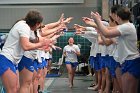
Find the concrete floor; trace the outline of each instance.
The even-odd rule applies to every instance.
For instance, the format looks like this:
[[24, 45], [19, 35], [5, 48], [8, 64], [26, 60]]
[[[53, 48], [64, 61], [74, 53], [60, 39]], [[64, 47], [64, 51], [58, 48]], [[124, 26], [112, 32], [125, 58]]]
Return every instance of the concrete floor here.
[[51, 93], [97, 93], [97, 91], [89, 90], [88, 87], [93, 81], [92, 82], [92, 77], [90, 76], [76, 76], [74, 80], [74, 86], [73, 88], [69, 88], [68, 83], [68, 78], [63, 76], [61, 77], [53, 78], [49, 78], [46, 80], [45, 87], [47, 90], [48, 91]]

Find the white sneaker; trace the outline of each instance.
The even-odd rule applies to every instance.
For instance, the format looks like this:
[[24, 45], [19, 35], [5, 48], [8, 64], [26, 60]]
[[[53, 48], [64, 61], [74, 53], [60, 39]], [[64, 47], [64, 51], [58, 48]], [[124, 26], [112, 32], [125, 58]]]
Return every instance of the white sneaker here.
[[86, 75], [88, 76], [92, 76], [91, 72], [90, 74]]
[[94, 87], [88, 87], [88, 89], [93, 90], [94, 90]]
[[93, 87], [88, 87], [88, 89], [96, 91], [98, 90], [98, 85], [97, 85]]

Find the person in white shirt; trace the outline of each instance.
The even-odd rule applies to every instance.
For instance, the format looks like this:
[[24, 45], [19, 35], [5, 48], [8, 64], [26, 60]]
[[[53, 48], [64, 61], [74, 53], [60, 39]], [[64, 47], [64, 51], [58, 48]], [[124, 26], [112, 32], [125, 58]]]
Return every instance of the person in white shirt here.
[[45, 59], [48, 64], [47, 69], [49, 73], [51, 69], [51, 66], [52, 62], [51, 64], [52, 58], [52, 48], [51, 48], [47, 51], [46, 51], [45, 55]]
[[95, 44], [98, 44], [97, 37], [98, 39], [98, 35], [96, 30], [94, 29], [96, 28], [90, 27], [86, 27], [75, 24], [74, 27], [76, 31], [76, 33], [75, 31], [76, 35], [79, 35], [89, 40], [92, 44], [91, 45], [90, 54], [89, 61], [90, 69], [93, 68], [95, 75], [95, 83], [96, 84], [92, 83], [89, 88], [88, 86], [88, 89], [93, 89], [94, 90], [96, 86], [97, 89], [98, 85], [98, 81], [97, 83], [98, 80], [98, 77], [97, 70], [100, 70], [98, 68], [100, 67], [96, 64], [98, 63], [94, 61], [96, 61], [96, 56], [97, 48], [95, 47], [99, 47]]
[[32, 11], [29, 11], [24, 19], [17, 22], [16, 23], [11, 29], [9, 33], [5, 43], [3, 47], [2, 52], [0, 54], [0, 75], [2, 79], [2, 81], [7, 93], [17, 93], [18, 88], [17, 90], [18, 77], [16, 73], [16, 66], [20, 61], [20, 60], [24, 53], [24, 51], [36, 49], [40, 47], [46, 46], [50, 46], [49, 45], [50, 40], [43, 38], [40, 39], [38, 43], [31, 43], [29, 40], [31, 31], [34, 31], [40, 27], [42, 23], [43, 19], [42, 15], [38, 11], [34, 10], [30, 10]]
[[[105, 53], [106, 47], [104, 45], [100, 45], [97, 43], [100, 43], [99, 37], [97, 32], [95, 28], [91, 27], [85, 27], [77, 25], [75, 25], [76, 27], [75, 26], [77, 35], [78, 33], [85, 38], [86, 38], [92, 43], [90, 53], [90, 62], [91, 68], [95, 68], [94, 69], [96, 80], [96, 87], [95, 84], [93, 84], [89, 87], [87, 88], [90, 89], [96, 90], [101, 89], [101, 82], [101, 78], [103, 79], [102, 81], [105, 82], [105, 74], [104, 76], [105, 72], [105, 60], [103, 60], [106, 54]], [[93, 20], [91, 19], [86, 17], [85, 16], [84, 21], [87, 22], [86, 19], [88, 19]], [[104, 86], [105, 84], [106, 83], [102, 83]], [[102, 72], [102, 77], [100, 73]], [[79, 33], [81, 32], [82, 34]]]
[[118, 37], [117, 39], [118, 43], [117, 46], [117, 50], [115, 52], [114, 57], [117, 62], [120, 62], [121, 66], [122, 74], [122, 87], [123, 93], [137, 93], [138, 81], [140, 77], [140, 69], [139, 71], [140, 65], [140, 60], [139, 53], [137, 49], [137, 37], [136, 30], [135, 26], [131, 23], [129, 21], [131, 14], [128, 8], [124, 7], [121, 7], [117, 12], [116, 21], [117, 21], [119, 25], [111, 29], [107, 29], [101, 22], [100, 15], [97, 13], [93, 13], [91, 14], [95, 21], [98, 27], [100, 32], [106, 37], [110, 37], [110, 38], [114, 37]]
[[69, 87], [72, 88], [73, 86], [73, 82], [76, 68], [78, 65], [78, 61], [77, 56], [81, 55], [80, 54], [80, 50], [78, 46], [74, 44], [74, 40], [71, 36], [68, 41], [69, 44], [65, 46], [63, 50], [63, 54], [65, 58], [65, 61], [66, 67], [68, 71], [69, 85], [70, 83]]
[[[37, 81], [38, 83], [38, 78], [41, 77], [41, 85], [40, 83], [41, 87], [40, 86], [42, 92], [44, 88], [43, 89], [44, 81], [46, 76], [47, 63], [44, 59], [43, 51], [45, 50], [47, 50], [42, 48], [42, 50], [34, 50], [26, 51], [25, 50], [24, 55], [21, 60], [18, 66], [18, 67], [20, 74], [20, 93], [30, 92], [32, 93], [34, 91], [36, 93], [37, 91], [38, 84]], [[66, 23], [71, 20], [67, 18], [63, 24], [63, 19], [61, 16], [60, 18], [57, 22], [51, 23], [44, 25], [40, 26], [40, 28], [33, 32], [33, 30], [30, 37], [30, 41], [36, 43], [34, 42], [39, 42], [39, 37], [40, 39], [43, 35], [43, 37], [46, 37], [50, 39], [53, 39], [51, 38], [56, 39], [54, 38], [56, 34], [55, 33], [61, 32], [61, 29], [63, 29], [65, 23]], [[41, 74], [42, 75], [39, 75], [37, 74], [38, 70], [38, 68], [44, 68]], [[38, 55], [38, 59], [39, 61], [37, 61], [35, 60], [37, 55], [37, 51], [40, 51]], [[32, 82], [32, 80], [33, 81], [33, 85]], [[32, 85], [34, 86], [33, 88]], [[40, 65], [39, 63], [40, 62]]]

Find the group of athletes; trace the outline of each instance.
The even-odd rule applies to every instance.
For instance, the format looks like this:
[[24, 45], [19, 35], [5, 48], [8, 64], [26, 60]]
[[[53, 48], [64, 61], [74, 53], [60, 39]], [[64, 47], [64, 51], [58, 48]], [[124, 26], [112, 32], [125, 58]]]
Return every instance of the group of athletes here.
[[[131, 23], [129, 21], [131, 17], [131, 13], [128, 8], [120, 5], [116, 5], [111, 8], [111, 11], [109, 17], [109, 22], [102, 21], [102, 17], [100, 16], [98, 12], [91, 12], [91, 18], [83, 17], [82, 19], [86, 24], [92, 27], [86, 27], [75, 24], [74, 27], [76, 31], [75, 34], [79, 35], [88, 39], [92, 43], [91, 47], [90, 56], [90, 66], [95, 70], [96, 84], [94, 85], [92, 84], [94, 90], [98, 90], [99, 93], [110, 93], [111, 89], [110, 90], [111, 83], [109, 82], [113, 82], [113, 93], [137, 93], [138, 81], [140, 77], [140, 71], [139, 69], [140, 65], [140, 61], [139, 52], [137, 48], [137, 35], [135, 26]], [[13, 26], [9, 32], [8, 36], [2, 49], [0, 55], [0, 74], [1, 80], [6, 91], [6, 93], [43, 93], [44, 89], [44, 82], [46, 75], [50, 68], [49, 63], [49, 57], [46, 57], [46, 53], [50, 52], [51, 54], [52, 49], [60, 48], [56, 46], [55, 47], [56, 39], [62, 35], [65, 28], [67, 30], [67, 25], [73, 18], [71, 17], [64, 19], [64, 15], [62, 14], [59, 20], [56, 22], [44, 25], [43, 24], [43, 17], [39, 11], [35, 10], [30, 10], [27, 14], [23, 19], [17, 21]], [[75, 69], [78, 64], [77, 55], [80, 55], [80, 50], [78, 46], [74, 45], [74, 39], [70, 37], [69, 41], [69, 45], [64, 47], [63, 54], [66, 58], [66, 65], [68, 72], [70, 84], [71, 89], [73, 86], [73, 81], [74, 77]]]
[[[137, 47], [137, 32], [135, 26], [130, 22], [131, 14], [130, 10], [126, 7], [119, 5], [115, 5], [111, 7], [109, 17], [109, 23], [105, 21], [104, 22], [102, 18], [97, 11], [96, 13], [92, 12], [91, 13], [91, 18], [85, 17], [83, 17], [83, 21], [87, 24], [91, 26], [92, 27], [86, 27], [76, 24], [75, 23], [76, 34], [86, 38], [92, 43], [90, 53], [90, 66], [94, 69], [96, 80], [96, 84], [95, 82], [91, 85], [90, 89], [96, 90], [97, 92], [97, 89], [99, 93], [111, 93], [109, 92], [118, 93], [137, 93], [138, 88], [138, 84], [140, 76], [140, 69], [139, 71], [140, 63], [140, 58], [139, 51]], [[111, 86], [113, 86], [113, 90], [111, 90]]]
[[57, 49], [55, 48], [62, 49], [56, 46], [55, 47], [56, 40], [61, 34], [66, 27], [66, 24], [70, 22], [72, 18], [73, 17], [70, 17], [66, 19], [64, 19], [64, 14], [61, 15], [60, 19], [56, 22], [44, 25], [43, 24], [43, 17], [41, 13], [39, 11], [35, 10], [30, 10], [25, 17], [25, 18], [19, 20], [14, 24], [9, 32], [4, 45], [0, 53], [0, 74], [1, 80], [5, 90], [6, 90], [6, 93], [43, 93], [44, 89], [44, 82], [46, 75], [50, 68], [50, 65], [51, 57], [48, 56], [52, 53], [52, 49]]

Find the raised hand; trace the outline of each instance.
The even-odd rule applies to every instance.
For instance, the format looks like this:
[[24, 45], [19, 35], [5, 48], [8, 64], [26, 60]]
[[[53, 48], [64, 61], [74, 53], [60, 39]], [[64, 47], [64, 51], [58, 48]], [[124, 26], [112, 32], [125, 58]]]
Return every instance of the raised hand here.
[[82, 19], [86, 24], [90, 25], [91, 23], [91, 22], [95, 21], [93, 19], [86, 17], [82, 17]]
[[38, 49], [43, 50], [49, 48], [51, 43], [52, 43], [52, 40], [44, 37], [39, 37], [39, 41], [42, 45], [43, 46]]
[[61, 50], [63, 49], [59, 47], [54, 45], [51, 45], [51, 48], [55, 50]]
[[94, 20], [90, 18], [86, 17], [82, 17], [82, 20], [87, 24], [96, 28], [97, 26]]
[[69, 17], [65, 19], [64, 22], [65, 23], [70, 23], [73, 18], [74, 17]]
[[86, 27], [76, 24], [74, 24], [74, 27], [76, 31], [85, 31], [86, 29]]
[[99, 13], [97, 12], [93, 13], [95, 12], [91, 12], [91, 18], [93, 18], [96, 23], [97, 20], [101, 20], [101, 17]]
[[62, 23], [64, 20], [64, 13], [62, 13], [58, 21], [60, 23]]

